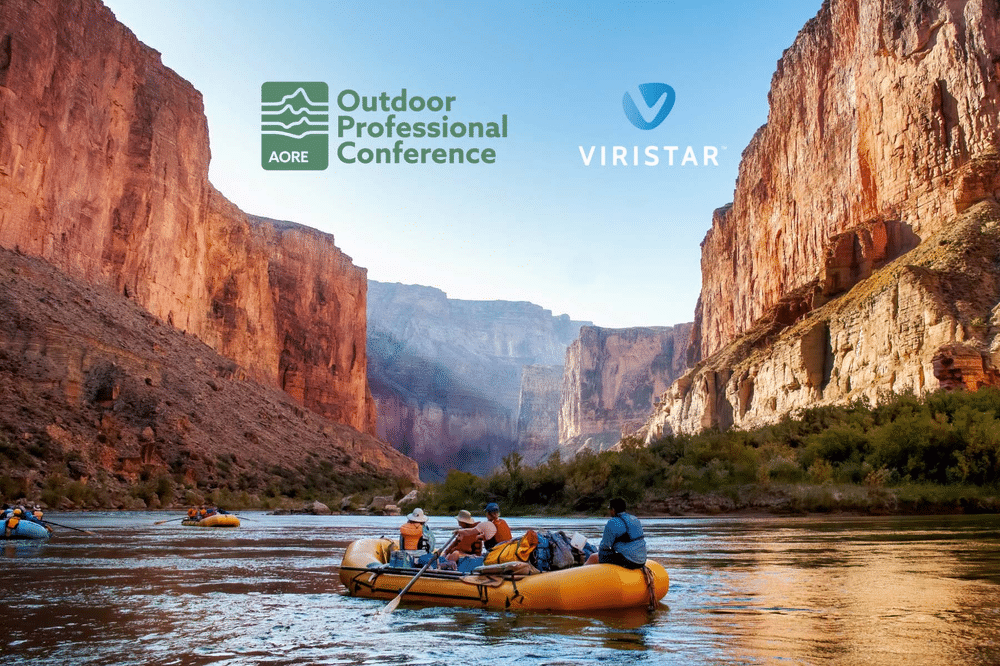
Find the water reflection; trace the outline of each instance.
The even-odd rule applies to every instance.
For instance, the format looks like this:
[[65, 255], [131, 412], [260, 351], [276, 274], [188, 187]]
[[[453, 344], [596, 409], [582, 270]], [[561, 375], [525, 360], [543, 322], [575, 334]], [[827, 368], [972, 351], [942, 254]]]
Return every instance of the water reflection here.
[[[345, 597], [335, 574], [343, 550], [353, 539], [394, 533], [399, 519], [254, 515], [238, 530], [211, 531], [152, 523], [166, 515], [120, 514], [72, 514], [55, 520], [97, 532], [97, 537], [61, 530], [46, 544], [3, 544], [0, 609], [6, 620], [1, 662], [5, 664], [488, 664], [678, 663], [969, 664], [1000, 663], [995, 627], [1000, 626], [1000, 521], [996, 516], [898, 519], [660, 519], [643, 521], [651, 554], [671, 573], [671, 590], [658, 609], [584, 615], [488, 611], [404, 605], [388, 617], [375, 617], [383, 602]], [[603, 519], [508, 519], [515, 533], [528, 527], [577, 531], [596, 539], [604, 525]], [[431, 524], [441, 535], [452, 527], [451, 518], [433, 518]]]
[[[866, 519], [817, 521], [756, 521], [719, 524], [707, 535], [685, 535], [698, 554], [691, 557], [705, 570], [715, 570], [710, 577], [694, 575], [699, 583], [689, 591], [706, 599], [700, 611], [705, 629], [727, 640], [716, 643], [724, 661], [769, 661], [781, 659], [811, 663], [818, 661], [849, 664], [892, 663], [950, 664], [980, 663], [985, 652], [994, 661], [999, 655], [993, 639], [983, 634], [980, 627], [996, 619], [998, 543], [994, 519], [960, 518]], [[688, 597], [676, 588], [684, 584], [681, 572], [673, 569], [672, 606]], [[691, 559], [677, 560], [675, 566], [690, 569]]]

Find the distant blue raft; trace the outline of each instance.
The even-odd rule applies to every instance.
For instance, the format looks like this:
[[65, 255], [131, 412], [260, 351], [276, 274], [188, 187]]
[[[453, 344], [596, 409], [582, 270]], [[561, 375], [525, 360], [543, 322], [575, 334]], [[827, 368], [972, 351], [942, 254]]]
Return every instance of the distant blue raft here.
[[5, 539], [47, 539], [50, 535], [50, 531], [43, 525], [31, 520], [14, 518], [8, 518], [3, 525], [3, 529], [0, 533], [0, 538]]

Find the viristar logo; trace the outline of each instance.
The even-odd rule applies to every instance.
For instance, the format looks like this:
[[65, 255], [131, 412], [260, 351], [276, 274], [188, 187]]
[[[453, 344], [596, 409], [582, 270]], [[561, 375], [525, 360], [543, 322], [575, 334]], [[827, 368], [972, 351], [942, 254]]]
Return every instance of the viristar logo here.
[[644, 102], [644, 108], [646, 112], [654, 111], [658, 102], [663, 98], [662, 105], [651, 121], [647, 121], [643, 113], [635, 103], [630, 93], [626, 91], [623, 97], [623, 106], [626, 116], [633, 125], [642, 130], [650, 130], [659, 126], [670, 112], [675, 102], [675, 92], [671, 86], [661, 83], [645, 83], [638, 86]]

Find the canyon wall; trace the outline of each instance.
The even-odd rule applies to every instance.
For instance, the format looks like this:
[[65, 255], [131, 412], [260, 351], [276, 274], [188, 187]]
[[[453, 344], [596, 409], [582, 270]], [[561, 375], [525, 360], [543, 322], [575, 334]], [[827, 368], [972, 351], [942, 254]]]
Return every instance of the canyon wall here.
[[878, 398], [884, 393], [997, 384], [996, 202], [1000, 181], [1000, 4], [984, 0], [827, 0], [783, 56], [771, 83], [769, 118], [743, 153], [733, 203], [718, 210], [702, 246], [702, 285], [693, 334], [699, 363], [671, 387], [639, 434], [648, 440], [673, 432], [692, 432], [705, 428], [751, 427], [773, 422], [805, 406]]
[[534, 466], [543, 463], [556, 448], [559, 440], [559, 413], [562, 400], [563, 366], [537, 365], [523, 367], [517, 415], [516, 440], [516, 450], [522, 457], [524, 464]]
[[713, 354], [768, 317], [795, 315], [814, 307], [826, 264], [831, 238], [872, 224], [891, 223], [904, 228], [897, 247], [888, 242], [883, 254], [889, 259], [936, 232], [970, 204], [999, 190], [1000, 140], [1000, 7], [990, 0], [827, 0], [779, 61], [769, 94], [770, 114], [743, 154], [732, 205], [719, 210], [703, 243], [699, 333], [702, 358]]
[[209, 142], [201, 95], [189, 83], [163, 65], [157, 52], [141, 43], [98, 0], [4, 0], [0, 2], [0, 245], [42, 258], [70, 274], [131, 298], [157, 317], [198, 338], [244, 367], [251, 378], [283, 389], [321, 415], [374, 435], [375, 413], [366, 378], [366, 270], [355, 266], [334, 244], [332, 236], [300, 226], [247, 216], [216, 191], [208, 181]]
[[669, 387], [688, 367], [688, 349], [691, 339], [692, 323], [667, 327], [642, 327], [615, 329], [586, 326], [581, 329], [579, 337], [567, 348], [558, 423], [560, 449], [570, 457], [582, 445], [599, 450], [603, 446], [617, 443], [623, 433], [640, 427], [653, 409], [655, 399]]
[[574, 339], [582, 323], [527, 302], [450, 300], [444, 292], [435, 288], [368, 281], [369, 379], [378, 410], [378, 435], [418, 461], [424, 480], [441, 480], [451, 468], [484, 475], [501, 464], [503, 457], [516, 450], [519, 401], [523, 366], [561, 364], [568, 344]]

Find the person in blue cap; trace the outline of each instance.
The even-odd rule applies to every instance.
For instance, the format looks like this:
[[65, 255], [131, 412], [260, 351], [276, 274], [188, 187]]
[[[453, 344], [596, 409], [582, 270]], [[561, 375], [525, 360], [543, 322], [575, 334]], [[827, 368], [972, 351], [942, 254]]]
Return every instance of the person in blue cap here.
[[493, 537], [484, 543], [485, 550], [488, 551], [493, 548], [496, 544], [511, 540], [513, 537], [511, 531], [507, 522], [500, 517], [500, 510], [498, 504], [494, 502], [489, 502], [484, 509], [488, 520], [496, 527], [496, 532]]

